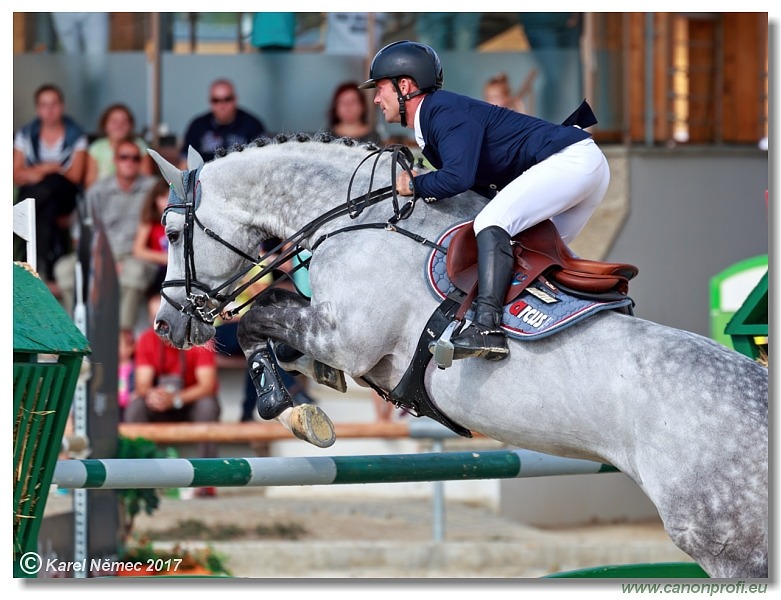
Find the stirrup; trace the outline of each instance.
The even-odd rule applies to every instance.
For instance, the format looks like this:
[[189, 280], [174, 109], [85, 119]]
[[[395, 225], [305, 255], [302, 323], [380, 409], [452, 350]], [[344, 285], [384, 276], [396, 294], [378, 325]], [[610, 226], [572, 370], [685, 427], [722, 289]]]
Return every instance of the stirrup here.
[[454, 348], [453, 359], [457, 360], [465, 358], [478, 357], [493, 361], [501, 360], [509, 356], [509, 350], [505, 333], [499, 328], [485, 326], [474, 321], [456, 337], [451, 340]]
[[261, 418], [265, 420], [273, 420], [287, 408], [292, 408], [294, 404], [290, 395], [282, 382], [274, 361], [267, 349], [262, 349], [251, 356], [248, 362], [250, 375], [258, 395], [257, 404], [257, 410]]

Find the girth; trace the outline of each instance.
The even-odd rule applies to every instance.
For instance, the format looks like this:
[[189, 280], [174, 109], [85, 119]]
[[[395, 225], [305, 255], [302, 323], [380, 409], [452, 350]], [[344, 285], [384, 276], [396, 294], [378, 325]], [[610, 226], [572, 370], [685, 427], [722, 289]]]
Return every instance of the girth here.
[[464, 299], [462, 292], [456, 291], [440, 303], [429, 319], [420, 337], [410, 365], [396, 387], [389, 393], [369, 381], [364, 379], [381, 397], [397, 406], [407, 408], [415, 417], [426, 416], [442, 424], [461, 436], [471, 438], [472, 434], [469, 430], [454, 422], [441, 411], [430, 397], [425, 387], [425, 373], [432, 356], [430, 345], [438, 340], [447, 327], [451, 324]]

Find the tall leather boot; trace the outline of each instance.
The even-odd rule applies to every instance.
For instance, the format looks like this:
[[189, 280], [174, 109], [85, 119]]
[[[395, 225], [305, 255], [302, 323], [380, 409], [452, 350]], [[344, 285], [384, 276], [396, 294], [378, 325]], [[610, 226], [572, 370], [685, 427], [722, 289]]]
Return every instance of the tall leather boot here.
[[499, 226], [491, 226], [479, 232], [476, 237], [478, 250], [478, 290], [474, 320], [463, 332], [451, 340], [454, 347], [454, 359], [473, 357], [482, 357], [488, 360], [502, 360], [510, 354], [505, 333], [500, 329], [503, 309], [503, 302], [512, 274], [514, 262], [511, 245], [511, 236]]
[[294, 406], [293, 400], [284, 385], [276, 365], [275, 359], [268, 348], [263, 348], [251, 356], [248, 361], [250, 376], [257, 392], [257, 409], [261, 418], [265, 420], [274, 419], [286, 409]]

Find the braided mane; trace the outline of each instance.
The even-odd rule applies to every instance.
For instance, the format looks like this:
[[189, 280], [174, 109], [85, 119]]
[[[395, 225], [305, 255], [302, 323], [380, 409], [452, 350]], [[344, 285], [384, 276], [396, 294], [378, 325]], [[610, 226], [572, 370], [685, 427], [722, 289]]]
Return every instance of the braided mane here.
[[328, 132], [322, 131], [313, 134], [304, 132], [292, 133], [280, 133], [273, 137], [262, 136], [246, 144], [236, 144], [228, 148], [219, 147], [215, 152], [215, 160], [236, 152], [241, 152], [247, 148], [262, 147], [283, 144], [291, 141], [300, 143], [313, 142], [324, 144], [341, 144], [348, 147], [364, 147], [369, 153], [377, 150], [381, 147], [372, 142], [360, 142], [350, 137], [346, 136], [338, 137]]

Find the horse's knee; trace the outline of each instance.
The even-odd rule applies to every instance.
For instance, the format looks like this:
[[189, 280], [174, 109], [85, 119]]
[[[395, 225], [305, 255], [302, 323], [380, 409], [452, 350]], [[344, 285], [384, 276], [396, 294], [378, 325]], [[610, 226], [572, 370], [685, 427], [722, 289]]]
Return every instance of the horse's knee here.
[[249, 313], [242, 317], [239, 321], [236, 333], [239, 345], [246, 356], [254, 352], [257, 348], [266, 344], [266, 340], [260, 338], [252, 332], [251, 323], [251, 319], [247, 319]]
[[289, 363], [294, 361], [303, 356], [305, 354], [288, 344], [281, 342], [274, 344], [274, 352], [278, 361], [282, 363]]

